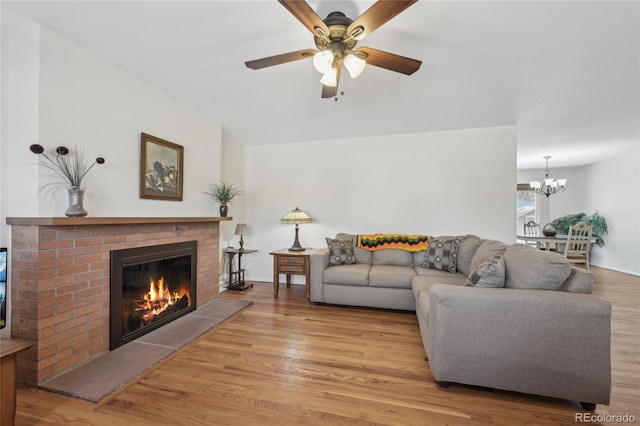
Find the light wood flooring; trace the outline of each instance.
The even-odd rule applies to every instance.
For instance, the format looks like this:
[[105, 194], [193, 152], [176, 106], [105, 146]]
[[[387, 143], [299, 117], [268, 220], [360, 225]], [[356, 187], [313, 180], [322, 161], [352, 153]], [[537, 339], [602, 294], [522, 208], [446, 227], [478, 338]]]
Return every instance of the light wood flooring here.
[[[221, 297], [251, 300], [255, 304], [189, 345], [132, 384], [102, 402], [96, 404], [28, 387], [19, 387], [16, 425], [216, 425], [293, 425], [314, 424], [379, 425], [534, 425], [575, 424], [575, 413], [586, 413], [576, 403], [532, 396], [457, 385], [441, 390], [434, 382], [422, 346], [415, 314], [331, 306], [314, 306], [304, 299], [304, 286], [281, 287], [279, 299], [274, 299], [271, 283], [259, 283], [245, 292], [225, 292]], [[595, 294], [611, 301], [613, 308], [612, 335], [612, 362], [613, 382], [610, 406], [598, 405], [596, 414], [632, 414], [640, 423], [640, 278], [593, 267], [596, 278]]]

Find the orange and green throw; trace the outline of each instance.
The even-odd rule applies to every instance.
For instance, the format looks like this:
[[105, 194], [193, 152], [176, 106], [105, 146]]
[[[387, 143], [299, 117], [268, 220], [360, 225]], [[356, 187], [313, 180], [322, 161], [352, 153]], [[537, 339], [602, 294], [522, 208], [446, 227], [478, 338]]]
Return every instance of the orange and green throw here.
[[418, 252], [427, 250], [431, 236], [423, 235], [393, 234], [363, 234], [357, 236], [357, 247], [370, 251], [375, 251], [385, 249], [397, 249], [412, 252]]

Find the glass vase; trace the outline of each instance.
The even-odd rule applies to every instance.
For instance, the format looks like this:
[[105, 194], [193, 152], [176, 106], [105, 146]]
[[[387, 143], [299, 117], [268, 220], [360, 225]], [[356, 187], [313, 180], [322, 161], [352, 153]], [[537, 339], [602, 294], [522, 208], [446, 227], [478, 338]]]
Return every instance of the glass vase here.
[[86, 209], [84, 209], [83, 203], [85, 190], [76, 187], [68, 188], [69, 205], [65, 213], [66, 217], [82, 217], [87, 215], [88, 213]]

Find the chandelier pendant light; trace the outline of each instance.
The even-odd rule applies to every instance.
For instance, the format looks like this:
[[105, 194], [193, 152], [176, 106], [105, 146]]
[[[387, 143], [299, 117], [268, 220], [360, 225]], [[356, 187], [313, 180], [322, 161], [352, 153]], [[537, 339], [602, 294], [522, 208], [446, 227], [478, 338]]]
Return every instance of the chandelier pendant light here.
[[554, 194], [559, 191], [564, 191], [566, 186], [567, 179], [561, 179], [555, 180], [550, 178], [550, 171], [548, 165], [548, 161], [551, 156], [544, 156], [546, 163], [544, 174], [544, 181], [534, 181], [530, 182], [530, 187], [532, 192], [536, 194], [540, 194], [544, 195], [548, 198], [550, 195]]

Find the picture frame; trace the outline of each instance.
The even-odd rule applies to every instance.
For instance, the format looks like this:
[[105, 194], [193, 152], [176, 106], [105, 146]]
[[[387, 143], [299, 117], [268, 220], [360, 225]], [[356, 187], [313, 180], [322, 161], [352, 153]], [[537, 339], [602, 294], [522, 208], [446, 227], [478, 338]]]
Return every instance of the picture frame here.
[[183, 201], [184, 165], [184, 147], [179, 145], [145, 133], [141, 133], [140, 178], [140, 198], [179, 201]]

